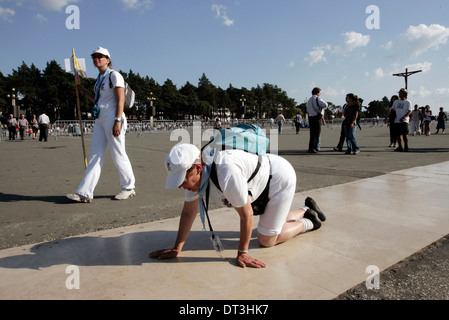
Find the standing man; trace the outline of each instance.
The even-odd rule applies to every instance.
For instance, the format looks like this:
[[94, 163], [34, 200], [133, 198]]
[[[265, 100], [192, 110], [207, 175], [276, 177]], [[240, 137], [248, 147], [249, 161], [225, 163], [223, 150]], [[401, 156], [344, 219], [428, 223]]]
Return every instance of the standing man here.
[[285, 118], [281, 112], [277, 117], [276, 120], [277, 125], [278, 123], [278, 133], [281, 134], [282, 132], [283, 125], [285, 122]]
[[16, 120], [12, 114], [10, 114], [10, 116], [8, 120], [7, 121], [7, 125], [9, 133], [9, 140], [15, 140], [16, 132], [17, 121]]
[[323, 118], [323, 114], [322, 113], [328, 106], [327, 102], [320, 98], [321, 93], [321, 89], [316, 87], [312, 91], [312, 97], [308, 100], [306, 110], [309, 116], [310, 135], [308, 153], [318, 153], [319, 147], [319, 140], [321, 132], [321, 126]]
[[50, 122], [50, 121], [49, 117], [45, 114], [45, 110], [43, 110], [42, 114], [39, 116], [38, 121], [40, 134], [39, 139], [39, 141], [47, 141], [48, 137], [48, 130]]
[[[397, 137], [398, 143], [398, 147], [394, 151], [405, 152], [409, 151], [408, 150], [409, 117], [412, 111], [410, 102], [407, 98], [408, 93], [406, 89], [402, 88], [399, 92], [399, 99], [394, 102], [392, 109], [395, 110], [396, 116], [394, 123], [395, 129], [395, 134]], [[402, 145], [402, 139], [404, 143], [404, 148]]]
[[21, 114], [21, 116], [19, 120], [18, 119], [19, 127], [19, 131], [21, 140], [24, 140], [24, 137], [28, 128], [28, 120], [26, 119], [25, 118], [23, 114]]
[[301, 114], [298, 111], [294, 119], [296, 130], [296, 134], [299, 134], [301, 125], [303, 123]]

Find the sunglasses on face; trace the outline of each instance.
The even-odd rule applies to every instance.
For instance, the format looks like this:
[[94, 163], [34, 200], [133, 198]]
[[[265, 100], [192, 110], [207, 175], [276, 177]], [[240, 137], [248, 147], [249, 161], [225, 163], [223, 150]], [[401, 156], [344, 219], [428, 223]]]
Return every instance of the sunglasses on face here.
[[93, 56], [92, 54], [92, 59], [99, 59], [106, 58], [106, 56], [99, 54], [94, 54]]

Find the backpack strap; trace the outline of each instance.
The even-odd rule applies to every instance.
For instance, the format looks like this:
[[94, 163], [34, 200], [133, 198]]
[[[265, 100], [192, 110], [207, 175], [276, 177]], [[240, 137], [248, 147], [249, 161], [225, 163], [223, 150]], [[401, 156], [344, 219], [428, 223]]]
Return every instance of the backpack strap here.
[[111, 79], [111, 76], [113, 72], [113, 71], [112, 69], [110, 73], [109, 71], [109, 86], [112, 90], [113, 86], [112, 81]]
[[313, 109], [317, 112], [318, 115], [322, 115], [321, 114], [322, 109], [319, 104], [319, 100], [317, 96], [316, 99], [317, 106], [320, 111], [318, 111], [315, 107], [313, 103], [313, 99], [312, 101], [312, 105]]
[[[214, 161], [212, 164], [210, 176], [210, 179], [214, 184], [221, 193], [222, 191], [222, 190], [219, 185], [218, 179], [216, 165]], [[261, 166], [261, 156], [259, 156], [259, 159], [255, 170], [248, 180], [248, 183], [253, 180], [259, 171]]]

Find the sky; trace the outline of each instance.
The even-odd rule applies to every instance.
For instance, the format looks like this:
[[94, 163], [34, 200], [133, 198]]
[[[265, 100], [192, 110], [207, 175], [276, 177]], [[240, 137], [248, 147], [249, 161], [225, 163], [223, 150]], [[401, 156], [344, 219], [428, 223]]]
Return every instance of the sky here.
[[423, 71], [409, 77], [409, 99], [413, 105], [430, 105], [434, 113], [441, 107], [449, 110], [449, 45], [449, 2], [445, 0], [418, 1], [414, 0], [321, 0], [313, 1], [291, 0], [38, 0], [0, 0], [0, 72], [7, 76], [24, 62], [44, 70], [48, 61], [55, 60], [64, 68], [64, 59], [70, 57], [74, 47], [77, 57], [86, 59], [87, 75], [94, 78], [98, 75], [91, 62], [90, 55], [97, 46], [103, 46], [110, 51], [114, 68], [127, 72], [131, 71], [154, 79], [161, 85], [169, 78], [179, 89], [188, 82], [196, 85], [203, 72], [214, 85], [224, 89], [232, 87], [250, 89], [266, 83], [278, 86], [299, 104], [310, 98], [312, 87], [321, 87], [323, 99], [336, 105], [343, 105], [346, 93], [354, 93], [364, 100], [364, 107], [372, 100], [381, 100], [385, 95], [389, 98], [405, 86], [405, 79], [392, 74], [408, 71]]

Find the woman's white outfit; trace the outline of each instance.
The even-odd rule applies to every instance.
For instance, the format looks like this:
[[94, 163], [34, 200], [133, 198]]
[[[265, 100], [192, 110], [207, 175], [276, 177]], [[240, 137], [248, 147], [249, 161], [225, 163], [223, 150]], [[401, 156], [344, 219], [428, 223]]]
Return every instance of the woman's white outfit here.
[[[118, 137], [114, 137], [112, 133], [112, 129], [115, 123], [117, 103], [114, 87], [125, 87], [124, 79], [120, 73], [108, 69], [103, 76], [97, 79], [96, 88], [99, 92], [100, 96], [97, 105], [100, 109], [99, 117], [95, 121], [94, 130], [92, 136], [91, 151], [87, 168], [86, 169], [84, 178], [75, 193], [92, 200], [94, 196], [94, 190], [98, 182], [100, 176], [106, 150], [108, 146], [110, 147], [111, 155], [119, 174], [120, 186], [122, 190], [131, 190], [135, 188], [135, 179], [130, 161], [127, 155], [125, 147], [125, 138], [127, 123], [124, 113], [121, 119], [121, 132]], [[110, 79], [112, 83], [112, 89], [110, 86]], [[111, 77], [108, 76], [111, 71]]]

